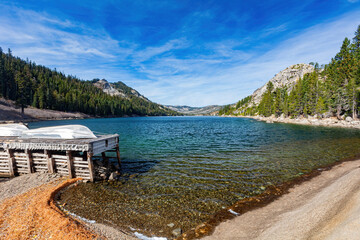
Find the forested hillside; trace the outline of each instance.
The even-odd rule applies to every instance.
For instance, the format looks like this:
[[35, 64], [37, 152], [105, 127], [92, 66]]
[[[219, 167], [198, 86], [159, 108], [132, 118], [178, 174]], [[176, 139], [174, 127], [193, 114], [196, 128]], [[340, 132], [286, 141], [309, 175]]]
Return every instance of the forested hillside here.
[[289, 117], [305, 116], [309, 115], [321, 117], [328, 117], [335, 116], [340, 119], [346, 116], [350, 116], [354, 119], [358, 117], [360, 101], [360, 24], [352, 40], [345, 38], [338, 54], [328, 64], [321, 68], [318, 64], [314, 64], [314, 71], [305, 75], [297, 81], [290, 91], [287, 87], [275, 88], [270, 80], [267, 85], [266, 91], [263, 95], [259, 104], [253, 104], [251, 95], [241, 100], [236, 105], [228, 105], [221, 109], [219, 115], [261, 115], [266, 117], [271, 115]]
[[92, 115], [102, 116], [145, 115], [178, 115], [178, 113], [153, 102], [147, 101], [138, 97], [125, 98], [118, 96], [111, 96], [105, 93], [100, 89], [94, 86], [91, 81], [82, 81], [75, 77], [69, 75], [67, 76], [62, 73], [34, 63], [28, 60], [25, 61], [17, 57], [13, 56], [10, 49], [5, 54], [0, 47], [0, 97], [16, 101], [17, 104], [23, 108], [26, 106], [31, 106], [42, 109], [48, 109], [72, 112], [80, 112]]

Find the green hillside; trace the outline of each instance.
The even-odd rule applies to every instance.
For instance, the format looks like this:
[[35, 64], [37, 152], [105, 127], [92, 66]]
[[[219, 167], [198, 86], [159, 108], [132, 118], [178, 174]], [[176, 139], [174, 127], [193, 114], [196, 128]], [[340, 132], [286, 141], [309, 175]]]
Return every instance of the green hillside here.
[[[65, 75], [62, 73], [34, 63], [28, 60], [25, 61], [17, 57], [13, 56], [10, 49], [5, 54], [0, 47], [0, 97], [16, 101], [17, 104], [23, 108], [27, 106], [31, 106], [42, 109], [49, 109], [70, 112], [80, 112], [92, 115], [100, 116], [149, 115], [155, 116], [162, 115], [179, 115], [179, 113], [166, 108], [160, 105], [143, 99], [138, 97], [125, 98], [118, 96], [111, 96], [105, 93], [100, 89], [95, 87], [91, 81], [83, 81], [70, 75]], [[120, 86], [126, 90], [132, 89], [124, 84]]]

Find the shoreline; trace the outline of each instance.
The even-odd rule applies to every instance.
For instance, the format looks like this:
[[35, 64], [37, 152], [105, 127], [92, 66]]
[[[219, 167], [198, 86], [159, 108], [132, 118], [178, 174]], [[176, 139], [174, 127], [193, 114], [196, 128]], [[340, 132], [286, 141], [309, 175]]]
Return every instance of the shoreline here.
[[339, 120], [335, 117], [320, 119], [318, 119], [314, 117], [309, 117], [305, 118], [305, 117], [290, 119], [292, 118], [277, 117], [269, 116], [271, 117], [253, 116], [247, 116], [223, 115], [220, 117], [239, 118], [247, 118], [265, 122], [268, 123], [278, 123], [295, 124], [300, 125], [315, 126], [330, 127], [351, 128], [356, 129], [360, 129], [360, 120]]
[[[331, 173], [333, 168], [338, 168], [344, 164], [356, 162], [360, 172], [360, 153], [351, 158], [347, 158], [331, 163], [331, 164], [319, 167], [305, 174], [298, 176], [291, 180], [281, 183], [282, 184], [268, 186], [263, 193], [247, 198], [241, 200], [228, 207], [225, 209], [221, 210], [215, 214], [209, 220], [186, 232], [177, 238], [177, 240], [189, 240], [201, 238], [207, 239], [216, 234], [216, 231], [219, 226], [225, 223], [233, 221], [245, 214], [251, 213], [263, 208], [267, 207], [282, 198], [286, 197], [293, 189], [308, 183], [318, 181], [315, 179], [319, 177], [323, 174]], [[212, 238], [215, 240], [221, 238]], [[223, 234], [221, 232], [218, 237]], [[359, 179], [359, 186], [360, 184], [360, 177]], [[236, 228], [238, 227], [234, 226], [232, 227]], [[232, 239], [231, 237], [226, 239]], [[243, 239], [249, 239], [248, 237]]]
[[[257, 232], [254, 233], [254, 226], [249, 226], [245, 224], [243, 218], [251, 218], [253, 222], [261, 222], [261, 225], [267, 226], [271, 225], [273, 221], [264, 225], [266, 219], [274, 219], [274, 225], [279, 216], [274, 217], [277, 211], [284, 215], [289, 214], [294, 210], [289, 206], [287, 210], [275, 208], [274, 205], [288, 206], [292, 204], [288, 202], [284, 205], [283, 200], [290, 198], [292, 202], [296, 202], [303, 201], [300, 196], [308, 196], [312, 192], [321, 193], [328, 187], [340, 180], [345, 175], [350, 172], [357, 171], [355, 177], [360, 175], [360, 160], [359, 155], [353, 158], [341, 160], [325, 167], [318, 168], [308, 173], [289, 181], [276, 186], [270, 186], [261, 194], [253, 197], [244, 199], [221, 211], [215, 214], [214, 217], [178, 237], [177, 239], [189, 239], [202, 238], [207, 240], [218, 239], [233, 239], [234, 235], [238, 239], [268, 239], [260, 236], [253, 235], [267, 230], [257, 226]], [[2, 195], [10, 194], [10, 197], [16, 197], [29, 190], [33, 187], [40, 187], [53, 179], [58, 179], [59, 175], [39, 174], [31, 174], [13, 178], [6, 182], [0, 183], [1, 187], [8, 185], [11, 186], [19, 186], [19, 188], [14, 190], [8, 187], [2, 188]], [[125, 232], [111, 226], [98, 223], [88, 223], [80, 220], [79, 221], [88, 229], [108, 239], [121, 239], [132, 240], [137, 239], [133, 233]], [[338, 185], [336, 190], [342, 195], [348, 196], [351, 192], [340, 193], [343, 191]], [[355, 178], [360, 195], [360, 177]], [[333, 178], [328, 181], [324, 181], [329, 174]], [[24, 181], [29, 185], [20, 187], [20, 185]], [[266, 211], [270, 216], [265, 217], [262, 211]], [[275, 213], [271, 213], [271, 209], [277, 209]], [[294, 200], [294, 192], [298, 195]], [[248, 234], [243, 238], [241, 237], [244, 233]], [[73, 217], [66, 214], [68, 218], [72, 219]], [[0, 207], [3, 199], [0, 198]], [[277, 238], [280, 239], [293, 239], [291, 238]], [[347, 204], [342, 201], [343, 206]], [[29, 179], [33, 182], [29, 184]], [[322, 199], [325, 201], [330, 199]], [[324, 224], [324, 228], [328, 228]], [[280, 234], [277, 230], [276, 234]], [[318, 232], [313, 233], [318, 235]], [[360, 200], [359, 205], [360, 210]]]
[[79, 112], [66, 112], [57, 110], [47, 109], [39, 109], [29, 106], [24, 109], [24, 114], [22, 114], [20, 109], [16, 106], [15, 102], [11, 100], [7, 100], [3, 98], [0, 98], [0, 124], [19, 123], [24, 123], [46, 121], [69, 120], [91, 119], [104, 118], [116, 118], [139, 117], [151, 117], [146, 115], [142, 116], [135, 114], [130, 115], [114, 116], [113, 115], [103, 116], [91, 115]]
[[[269, 205], [281, 198], [291, 193], [291, 189], [311, 181], [314, 181], [315, 178], [324, 173], [333, 171], [332, 169], [347, 162], [354, 162], [359, 161], [360, 155], [350, 159], [343, 159], [326, 166], [314, 170], [307, 174], [305, 174], [290, 181], [276, 186], [271, 186], [266, 189], [264, 193], [253, 197], [242, 200], [227, 208], [215, 214], [215, 216], [207, 222], [198, 226], [190, 231], [186, 232], [177, 239], [192, 239], [209, 235], [215, 230], [215, 234], [218, 227], [229, 220], [234, 222], [238, 215], [245, 215], [249, 213], [255, 212], [259, 209], [265, 208]], [[120, 238], [117, 236], [123, 236], [124, 232], [107, 225], [106, 225], [96, 223], [87, 225], [89, 228], [101, 233], [101, 235], [109, 235], [108, 239], [136, 239], [126, 234], [126, 238]], [[0, 187], [4, 186], [0, 181]], [[255, 120], [261, 120], [260, 118]], [[117, 237], [110, 237], [115, 236]]]
[[228, 239], [233, 239], [234, 235], [238, 239], [356, 239], [355, 236], [360, 236], [360, 177], [360, 159], [355, 160], [339, 162], [315, 175], [299, 183], [295, 183], [285, 192], [269, 203], [255, 208], [231, 219], [224, 221], [217, 225], [211, 235], [204, 237], [203, 240]]
[[[80, 217], [68, 213], [64, 211], [57, 205], [56, 200], [58, 193], [69, 187], [76, 186], [80, 178], [72, 179], [64, 178], [57, 174], [39, 173], [33, 173], [12, 178], [5, 182], [0, 182], [0, 239], [17, 238], [26, 238], [46, 239], [52, 236], [58, 239], [74, 239], [75, 235], [77, 239], [110, 239], [135, 240], [137, 239], [126, 233], [100, 223], [89, 223]], [[47, 218], [47, 222], [42, 220]], [[27, 215], [24, 219], [23, 215]], [[28, 226], [25, 228], [20, 226]]]

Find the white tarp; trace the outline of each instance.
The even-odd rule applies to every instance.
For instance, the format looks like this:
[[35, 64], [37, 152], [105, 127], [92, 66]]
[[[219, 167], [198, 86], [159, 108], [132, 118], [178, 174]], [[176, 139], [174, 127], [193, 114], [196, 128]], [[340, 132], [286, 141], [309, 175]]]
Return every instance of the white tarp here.
[[23, 131], [21, 138], [41, 138], [62, 139], [71, 139], [92, 138], [96, 138], [96, 137], [90, 129], [84, 126], [80, 125], [62, 125], [64, 126], [46, 127]]
[[25, 125], [21, 124], [2, 124], [4, 125], [0, 125], [0, 136], [22, 136], [20, 135], [24, 132], [23, 131], [29, 130], [28, 129]]

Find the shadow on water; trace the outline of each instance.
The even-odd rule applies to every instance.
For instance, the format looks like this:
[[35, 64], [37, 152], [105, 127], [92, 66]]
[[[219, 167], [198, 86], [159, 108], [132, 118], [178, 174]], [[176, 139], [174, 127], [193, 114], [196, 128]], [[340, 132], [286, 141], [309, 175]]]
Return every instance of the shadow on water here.
[[[120, 179], [122, 180], [126, 179], [125, 180], [129, 179], [130, 176], [137, 176], [148, 172], [156, 166], [156, 165], [161, 162], [159, 160], [149, 159], [139, 159], [121, 158], [121, 166], [119, 167], [121, 175]], [[108, 160], [112, 163], [111, 164], [117, 167], [119, 165], [115, 156], [110, 156]]]
[[121, 159], [121, 173], [124, 174], [130, 175], [135, 174], [142, 174], [148, 172], [157, 165], [160, 161], [152, 159], [153, 160], [139, 159], [131, 159], [123, 158], [125, 159]]

